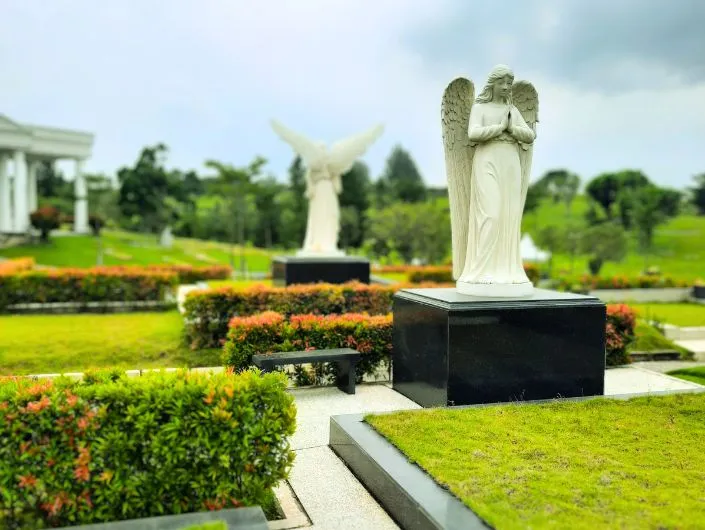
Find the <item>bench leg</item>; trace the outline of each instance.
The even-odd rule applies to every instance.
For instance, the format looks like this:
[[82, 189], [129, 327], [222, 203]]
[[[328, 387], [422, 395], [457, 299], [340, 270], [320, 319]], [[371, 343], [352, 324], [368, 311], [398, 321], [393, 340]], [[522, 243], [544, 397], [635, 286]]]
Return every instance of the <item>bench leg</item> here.
[[342, 360], [337, 362], [338, 371], [337, 372], [337, 376], [338, 388], [344, 392], [351, 395], [355, 394], [356, 376], [356, 361]]

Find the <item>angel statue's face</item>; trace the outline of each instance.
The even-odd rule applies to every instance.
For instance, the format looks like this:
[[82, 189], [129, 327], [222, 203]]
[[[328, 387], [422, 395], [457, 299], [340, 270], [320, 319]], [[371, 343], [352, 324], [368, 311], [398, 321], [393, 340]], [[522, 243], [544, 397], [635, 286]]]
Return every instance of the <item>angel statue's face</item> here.
[[494, 81], [493, 86], [493, 100], [506, 99], [510, 94], [512, 86], [512, 80], [511, 76], [504, 76]]

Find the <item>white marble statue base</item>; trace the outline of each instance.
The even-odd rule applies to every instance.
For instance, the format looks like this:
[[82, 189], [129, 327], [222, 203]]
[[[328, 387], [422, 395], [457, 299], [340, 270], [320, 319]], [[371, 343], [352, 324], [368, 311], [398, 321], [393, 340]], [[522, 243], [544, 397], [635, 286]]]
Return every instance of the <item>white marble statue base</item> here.
[[336, 257], [341, 257], [345, 256], [345, 252], [341, 250], [325, 251], [316, 251], [300, 249], [296, 254], [297, 257], [323, 258]]
[[459, 293], [472, 296], [494, 298], [517, 298], [531, 296], [535, 286], [530, 282], [506, 284], [494, 283], [471, 283], [456, 281], [456, 289]]

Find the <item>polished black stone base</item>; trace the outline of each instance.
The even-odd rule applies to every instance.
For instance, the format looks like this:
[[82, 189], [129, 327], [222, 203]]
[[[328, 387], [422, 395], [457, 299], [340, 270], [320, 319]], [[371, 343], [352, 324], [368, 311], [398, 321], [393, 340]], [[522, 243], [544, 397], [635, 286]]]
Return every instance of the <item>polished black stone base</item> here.
[[532, 296], [520, 299], [479, 298], [460, 294], [451, 288], [408, 289], [398, 292], [394, 299], [393, 353], [393, 388], [424, 407], [532, 400], [599, 395], [604, 393], [606, 305], [595, 297], [537, 289]]
[[300, 257], [284, 256], [274, 258], [272, 265], [272, 277], [274, 286], [286, 286], [294, 284], [326, 283], [339, 284], [355, 280], [370, 284], [370, 262], [365, 258], [354, 256], [328, 257]]

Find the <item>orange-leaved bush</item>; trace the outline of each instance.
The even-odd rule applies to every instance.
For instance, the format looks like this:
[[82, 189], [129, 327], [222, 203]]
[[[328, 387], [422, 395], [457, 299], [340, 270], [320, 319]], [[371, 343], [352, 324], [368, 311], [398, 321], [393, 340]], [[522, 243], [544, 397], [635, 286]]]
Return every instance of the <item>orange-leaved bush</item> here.
[[288, 441], [296, 426], [293, 399], [286, 391], [286, 379], [280, 374], [261, 374], [250, 371], [238, 374], [155, 373], [135, 378], [94, 375], [89, 381], [63, 380], [38, 382], [10, 378], [0, 382], [0, 529], [40, 528], [104, 522], [264, 503], [273, 487], [286, 478], [294, 456]]
[[630, 362], [627, 352], [628, 348], [635, 338], [635, 330], [636, 316], [634, 310], [627, 305], [623, 304], [608, 304], [607, 308], [606, 331], [605, 339], [606, 341], [606, 364], [610, 366], [614, 366], [626, 364]]
[[32, 270], [35, 266], [35, 259], [31, 257], [20, 257], [0, 262], [0, 275], [9, 275], [28, 270]]
[[344, 314], [317, 315], [313, 314], [293, 315], [287, 321], [281, 313], [265, 312], [261, 314], [245, 317], [233, 317], [229, 323], [230, 327], [224, 349], [224, 360], [226, 365], [238, 369], [246, 368], [251, 364], [253, 355], [258, 354], [338, 348], [353, 348], [363, 354], [358, 367], [358, 380], [361, 380], [363, 374], [373, 374], [381, 364], [389, 363], [392, 345], [392, 315]]

